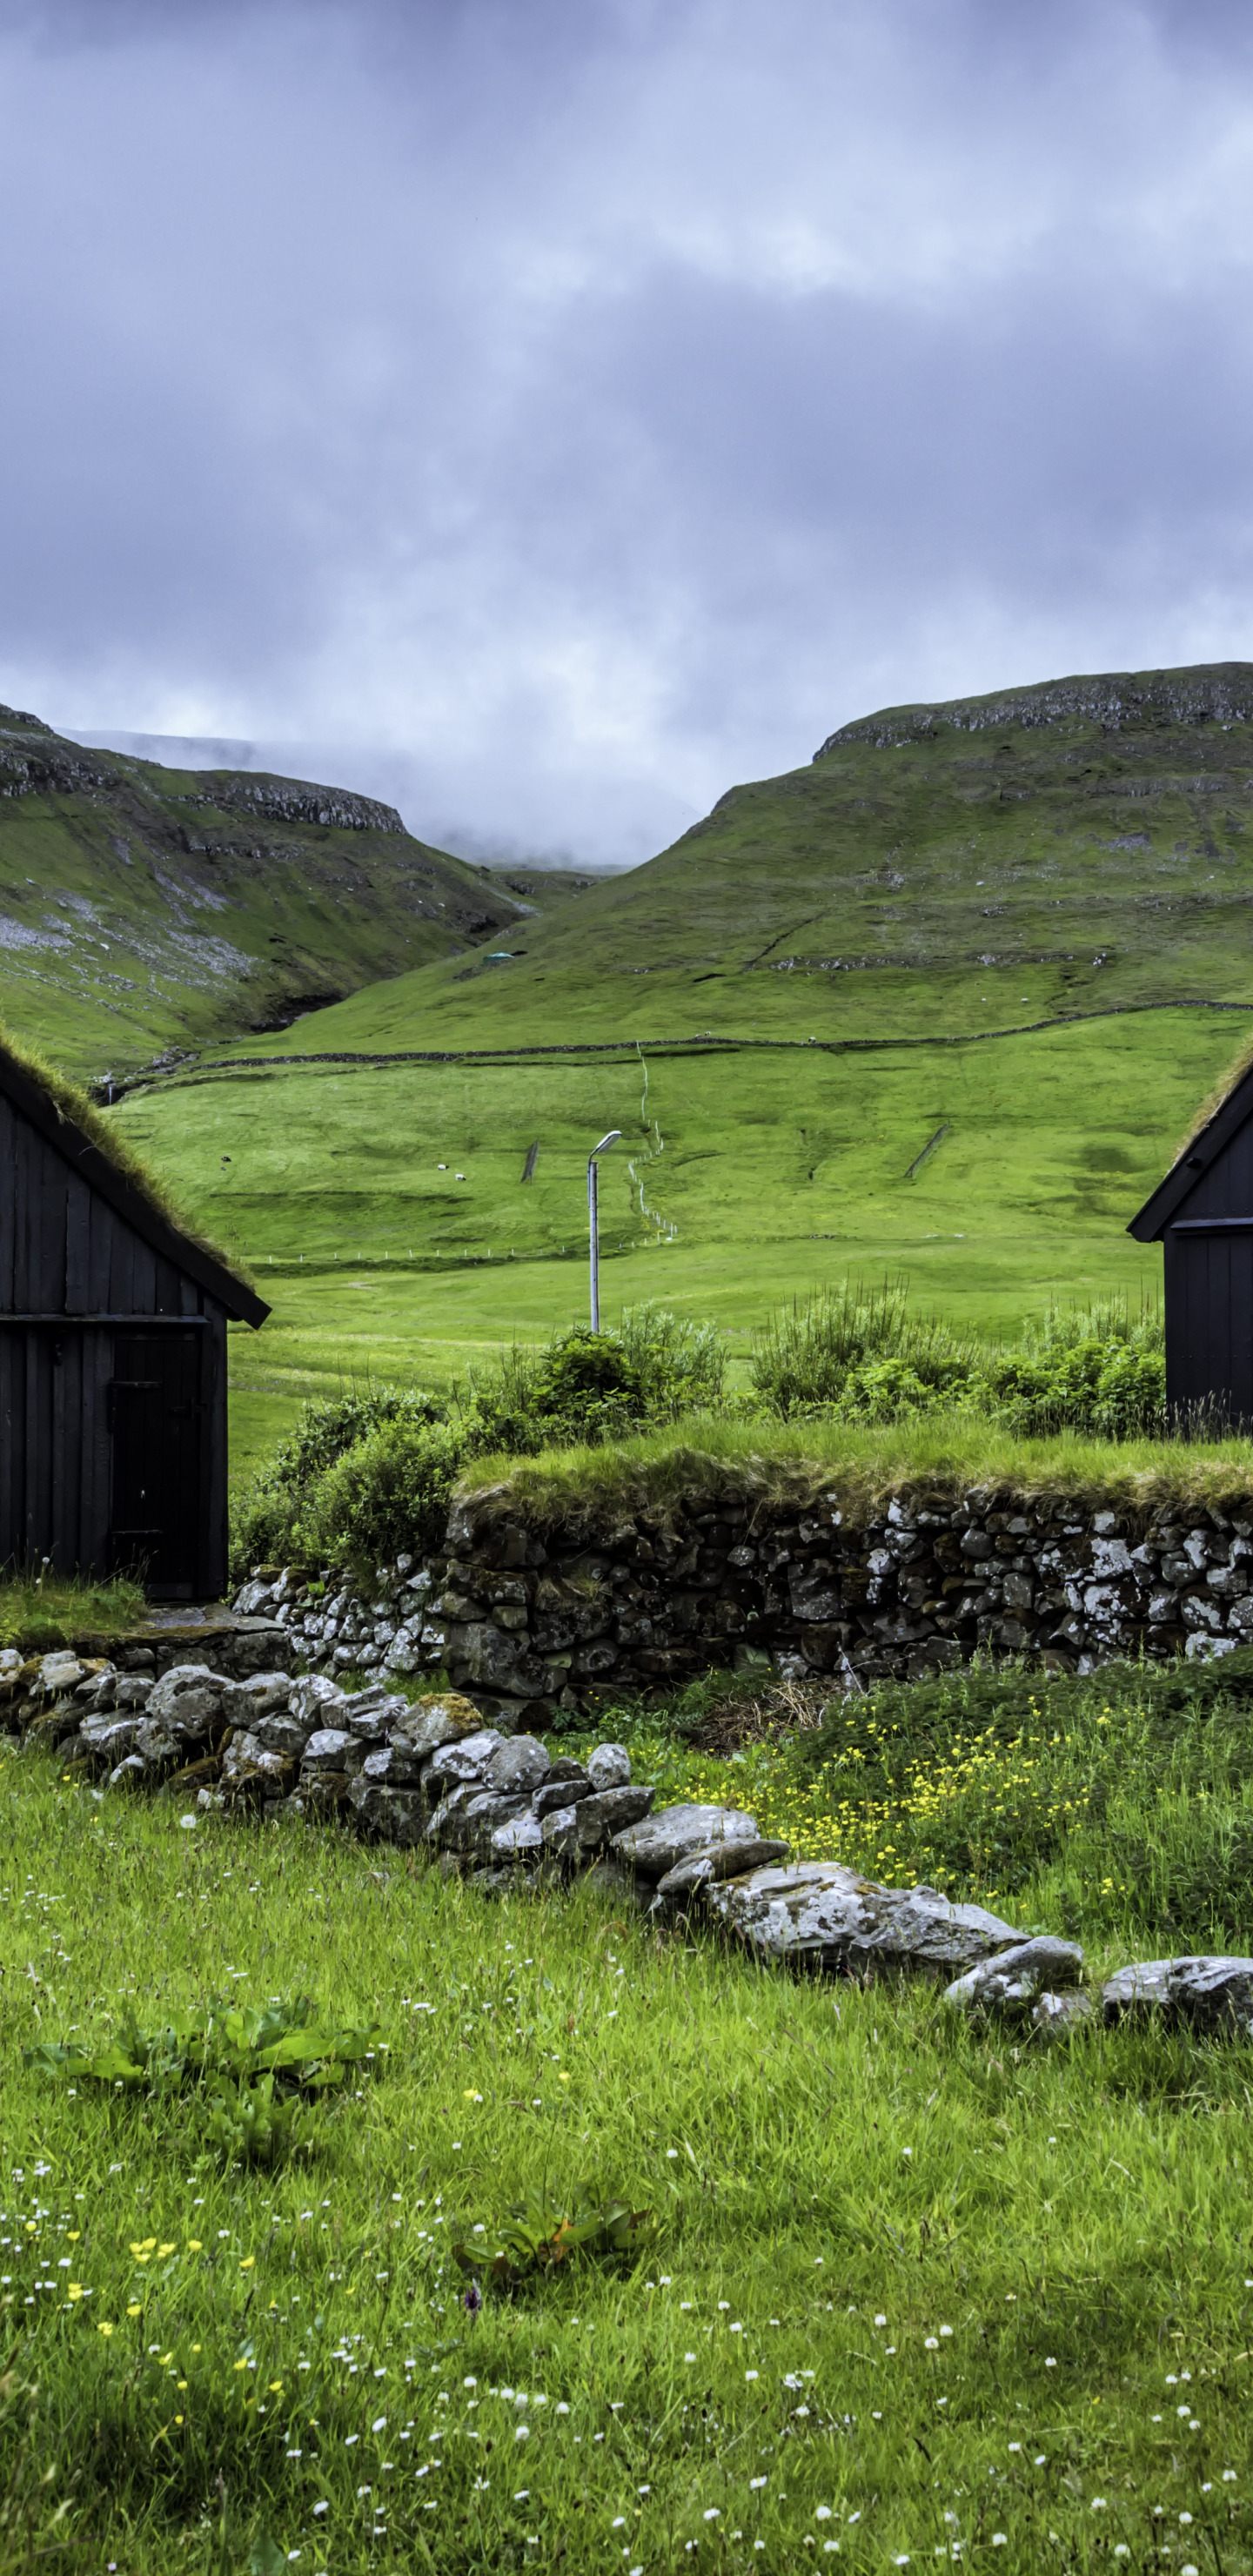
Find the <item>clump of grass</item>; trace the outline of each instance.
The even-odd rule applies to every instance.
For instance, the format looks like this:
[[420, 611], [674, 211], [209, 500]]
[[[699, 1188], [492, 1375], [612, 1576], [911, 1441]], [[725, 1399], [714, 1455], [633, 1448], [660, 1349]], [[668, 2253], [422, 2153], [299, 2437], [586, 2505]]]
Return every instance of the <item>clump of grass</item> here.
[[[1193, 1950], [1246, 1950], [1253, 1909], [1253, 1649], [1208, 1665], [1111, 1665], [1085, 1677], [1051, 1676], [1023, 1666], [973, 1666], [915, 1684], [888, 1684], [815, 1707], [812, 1685], [758, 1688], [742, 1702], [724, 1682], [720, 1730], [713, 1683], [658, 1710], [607, 1712], [601, 1726], [622, 1733], [664, 1800], [686, 1798], [746, 1806], [766, 1834], [786, 1839], [799, 1859], [836, 1859], [880, 1881], [935, 1884], [954, 1898], [994, 1899], [1073, 1933]], [[736, 1705], [761, 1712], [740, 1741], [733, 1736]]]
[[609, 1515], [703, 1499], [803, 1504], [828, 1494], [856, 1525], [898, 1493], [955, 1502], [974, 1485], [1026, 1503], [1048, 1493], [1117, 1509], [1145, 1522], [1164, 1507], [1209, 1508], [1247, 1497], [1253, 1472], [1253, 1440], [1232, 1436], [1198, 1442], [1143, 1437], [1116, 1441], [1065, 1431], [1027, 1436], [977, 1414], [951, 1410], [895, 1422], [851, 1422], [833, 1414], [803, 1421], [750, 1421], [706, 1414], [629, 1436], [604, 1449], [572, 1444], [530, 1460], [490, 1453], [462, 1472], [457, 1491], [466, 1498], [478, 1488], [501, 1487], [499, 1508], [543, 1524], [576, 1509]]
[[890, 1415], [965, 1390], [980, 1361], [978, 1345], [956, 1334], [943, 1319], [910, 1310], [908, 1280], [900, 1279], [872, 1288], [845, 1280], [776, 1310], [760, 1330], [750, 1364], [750, 1380], [765, 1405], [784, 1420], [817, 1407], [848, 1403], [852, 1386], [863, 1396], [862, 1411], [878, 1409]]
[[58, 1575], [46, 1568], [0, 1576], [0, 1646], [32, 1654], [71, 1644], [79, 1637], [98, 1636], [107, 1640], [136, 1627], [147, 1613], [142, 1587], [124, 1577], [99, 1582]]
[[536, 2186], [491, 2228], [481, 2224], [473, 2231], [484, 2239], [477, 2247], [471, 2234], [453, 2239], [453, 2261], [476, 2282], [483, 2277], [501, 2289], [516, 2290], [581, 2257], [620, 2265], [637, 2261], [652, 2249], [659, 2231], [655, 2213], [607, 2195], [595, 2181], [582, 2181], [562, 2197], [547, 2182]]
[[870, 1290], [846, 1281], [776, 1311], [758, 1336], [749, 1371], [759, 1404], [787, 1420], [829, 1413], [849, 1420], [904, 1421], [951, 1409], [981, 1414], [1021, 1434], [1036, 1435], [1067, 1429], [1117, 1440], [1164, 1431], [1166, 1423], [1163, 1323], [1156, 1307], [1145, 1307], [1133, 1322], [1126, 1298], [1115, 1296], [1065, 1307], [1052, 1303], [1040, 1321], [1027, 1320], [1018, 1346], [996, 1349], [956, 1335], [943, 1319], [911, 1310], [907, 1279]]

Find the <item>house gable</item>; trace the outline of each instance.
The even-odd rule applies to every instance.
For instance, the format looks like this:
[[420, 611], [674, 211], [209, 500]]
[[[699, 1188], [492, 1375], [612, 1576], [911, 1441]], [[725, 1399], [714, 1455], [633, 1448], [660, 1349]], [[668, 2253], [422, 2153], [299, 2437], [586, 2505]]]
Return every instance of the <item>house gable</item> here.
[[[37, 1079], [0, 1044], [0, 1161], [15, 1177], [0, 1206], [0, 1312], [56, 1313], [189, 1311], [187, 1298], [171, 1292], [176, 1282], [188, 1282], [232, 1318], [260, 1327], [271, 1308], [226, 1266], [169, 1220], [129, 1175], [78, 1126]], [[119, 1224], [102, 1226], [93, 1202], [101, 1202]], [[22, 1149], [23, 1124], [43, 1150]]]

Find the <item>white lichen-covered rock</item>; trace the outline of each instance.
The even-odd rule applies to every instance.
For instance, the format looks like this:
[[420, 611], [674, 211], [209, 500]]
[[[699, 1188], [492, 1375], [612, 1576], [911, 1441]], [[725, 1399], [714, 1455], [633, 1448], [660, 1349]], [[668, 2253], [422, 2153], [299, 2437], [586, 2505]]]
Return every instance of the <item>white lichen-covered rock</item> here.
[[222, 1775], [224, 1779], [258, 1778], [271, 1781], [280, 1786], [285, 1785], [293, 1775], [294, 1766], [291, 1755], [267, 1746], [254, 1734], [245, 1731], [235, 1735], [223, 1756]]
[[629, 1784], [597, 1793], [560, 1807], [545, 1815], [540, 1826], [546, 1851], [552, 1858], [572, 1862], [586, 1861], [606, 1849], [626, 1828], [634, 1826], [648, 1815], [654, 1792], [644, 1784]]
[[517, 1735], [504, 1741], [489, 1762], [485, 1775], [487, 1786], [498, 1793], [528, 1797], [546, 1781], [551, 1766], [548, 1754], [543, 1744], [532, 1735]]
[[1045, 1990], [1038, 1996], [1031, 2009], [1030, 2020], [1037, 2030], [1055, 2032], [1080, 2025], [1091, 2017], [1094, 2009], [1092, 1997], [1087, 1990], [1075, 1987], [1061, 1991]]
[[91, 1667], [80, 1659], [72, 1650], [58, 1649], [50, 1652], [40, 1659], [39, 1668], [40, 1685], [45, 1693], [54, 1696], [74, 1690], [91, 1675]]
[[418, 1758], [405, 1741], [399, 1740], [367, 1752], [363, 1767], [363, 1777], [393, 1788], [417, 1789], [421, 1768]]
[[445, 1743], [424, 1767], [423, 1777], [429, 1796], [438, 1796], [455, 1784], [470, 1782], [484, 1784], [488, 1767], [495, 1753], [506, 1740], [495, 1729], [480, 1729], [477, 1733], [465, 1736], [460, 1741]]
[[393, 1730], [393, 1735], [402, 1734], [418, 1758], [425, 1760], [450, 1744], [472, 1738], [482, 1732], [482, 1715], [472, 1702], [459, 1693], [449, 1692], [415, 1701]]
[[335, 1723], [350, 1731], [365, 1744], [379, 1743], [387, 1737], [394, 1727], [402, 1727], [408, 1716], [408, 1704], [400, 1694], [389, 1695], [379, 1686], [345, 1697], [335, 1714]]
[[189, 1739], [176, 1733], [173, 1727], [147, 1716], [141, 1721], [135, 1730], [132, 1751], [149, 1772], [161, 1774], [187, 1762], [189, 1745], [204, 1740], [198, 1735]]
[[1079, 1946], [1050, 1936], [1039, 1936], [1020, 1942], [973, 1967], [949, 1985], [942, 1999], [946, 2006], [973, 2014], [993, 2013], [1010, 2020], [1032, 2019], [1036, 2005], [1046, 1993], [1055, 1996], [1065, 1989], [1077, 1987], [1082, 1972], [1083, 1954]]
[[256, 1717], [278, 1709], [288, 1711], [294, 1686], [289, 1675], [278, 1671], [252, 1675], [242, 1681], [225, 1681], [221, 1688], [223, 1718], [231, 1725], [246, 1726]]
[[680, 1862], [656, 1884], [654, 1908], [662, 1911], [690, 1904], [705, 1888], [762, 1867], [787, 1862], [789, 1847], [785, 1842], [760, 1836], [751, 1840], [725, 1839], [705, 1847]]
[[725, 1842], [745, 1843], [760, 1838], [756, 1820], [745, 1812], [713, 1805], [691, 1803], [664, 1809], [614, 1836], [612, 1848], [619, 1861], [647, 1877], [660, 1878], [695, 1853]]
[[80, 1727], [76, 1742], [87, 1748], [95, 1765], [113, 1767], [132, 1747], [140, 1722], [137, 1714], [84, 1721]]
[[226, 1679], [204, 1664], [188, 1664], [173, 1667], [154, 1685], [147, 1698], [146, 1715], [149, 1721], [161, 1724], [187, 1742], [202, 1742], [222, 1719]]
[[334, 1722], [329, 1712], [343, 1704], [344, 1694], [327, 1676], [309, 1673], [291, 1684], [289, 1705], [292, 1715], [299, 1720], [307, 1721], [311, 1729], [320, 1729]]
[[809, 1862], [783, 1869], [768, 1867], [706, 1890], [706, 1909], [764, 1958], [850, 1973], [896, 1968], [955, 1973], [1020, 1941], [1015, 1929], [979, 1906], [953, 1904], [928, 1886], [902, 1890], [884, 1888], [837, 1863]]
[[584, 1858], [606, 1849], [621, 1832], [640, 1823], [649, 1815], [655, 1793], [651, 1787], [641, 1783], [626, 1783], [596, 1792], [574, 1804], [579, 1853]]
[[535, 1816], [541, 1819], [560, 1808], [574, 1804], [594, 1794], [592, 1782], [578, 1766], [571, 1765], [569, 1771], [563, 1770], [558, 1777], [555, 1772], [533, 1793], [532, 1810]]
[[493, 1860], [499, 1864], [532, 1862], [540, 1858], [544, 1850], [541, 1823], [534, 1813], [525, 1810], [513, 1819], [496, 1827], [489, 1838]]
[[546, 1855], [554, 1859], [572, 1860], [577, 1857], [579, 1846], [577, 1820], [577, 1805], [561, 1805], [546, 1813], [539, 1825], [542, 1847]]
[[366, 1750], [353, 1735], [346, 1730], [335, 1728], [322, 1728], [310, 1735], [304, 1749], [303, 1768], [308, 1773], [357, 1771], [362, 1768]]
[[596, 1746], [588, 1757], [586, 1769], [594, 1790], [598, 1792], [619, 1788], [629, 1784], [632, 1776], [630, 1756], [625, 1748], [617, 1744], [606, 1742]]
[[255, 1719], [249, 1731], [266, 1752], [297, 1760], [303, 1755], [309, 1732], [304, 1725], [294, 1720], [286, 1710], [278, 1709]]
[[361, 1773], [349, 1783], [348, 1798], [358, 1824], [378, 1838], [406, 1847], [420, 1843], [424, 1837], [426, 1812], [425, 1804], [417, 1790], [402, 1788], [370, 1776], [368, 1762]]
[[1114, 2023], [1132, 2013], [1160, 2013], [1164, 2019], [1204, 2033], [1253, 2036], [1253, 1958], [1217, 1955], [1188, 1955], [1130, 1965], [1109, 1978], [1101, 1993], [1105, 2020]]

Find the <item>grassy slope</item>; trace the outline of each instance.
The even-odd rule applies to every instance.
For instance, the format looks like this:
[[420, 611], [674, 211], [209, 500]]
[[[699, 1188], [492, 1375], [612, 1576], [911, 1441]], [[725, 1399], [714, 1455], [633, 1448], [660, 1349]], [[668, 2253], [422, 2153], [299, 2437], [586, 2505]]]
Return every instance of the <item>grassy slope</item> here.
[[577, 905], [513, 943], [527, 952], [513, 967], [439, 967], [394, 984], [275, 1042], [277, 1052], [326, 1046], [506, 1045], [592, 1035], [874, 1036], [966, 1032], [1064, 1012], [1187, 998], [1247, 1001], [1253, 806], [1247, 727], [1151, 720], [1110, 735], [1094, 720], [1068, 714], [1042, 725], [1010, 721], [972, 733], [949, 725], [902, 745], [846, 740], [798, 772], [730, 790], [708, 817], [653, 862], [582, 894]]
[[[794, 775], [735, 790], [670, 852], [522, 925], [511, 965], [452, 959], [369, 988], [275, 1037], [221, 1052], [274, 1061], [150, 1092], [118, 1113], [137, 1144], [190, 1185], [207, 1220], [274, 1278], [276, 1320], [240, 1360], [251, 1385], [243, 1431], [273, 1428], [277, 1395], [359, 1368], [440, 1377], [486, 1341], [544, 1330], [583, 1310], [584, 1164], [588, 1145], [611, 1124], [625, 1135], [601, 1174], [606, 1306], [652, 1294], [716, 1315], [739, 1339], [772, 1300], [844, 1271], [907, 1268], [917, 1294], [983, 1329], [1002, 1328], [1050, 1295], [1157, 1284], [1158, 1255], [1130, 1244], [1124, 1228], [1253, 1017], [1248, 954], [1253, 871], [1246, 727], [1134, 721], [1116, 736], [1067, 712], [1050, 723], [938, 729], [898, 747], [854, 739]], [[301, 1067], [302, 1053], [484, 1049], [482, 1063]], [[707, 1031], [737, 1044], [731, 1054], [666, 1053], [663, 1041]], [[519, 1179], [527, 1146], [542, 1147], [533, 1185]], [[940, 1127], [945, 1134], [911, 1180], [907, 1169]], [[517, 1059], [511, 1050], [563, 1046], [575, 1052]], [[896, 961], [835, 968], [833, 958]]]
[[[263, 2538], [313, 2570], [621, 2569], [791, 2572], [829, 2554], [860, 2576], [961, 2546], [961, 2564], [1029, 2570], [1158, 2564], [1248, 2573], [1249, 2157], [1245, 2052], [1113, 2032], [1039, 2051], [940, 2026], [931, 1992], [805, 1985], [704, 1943], [660, 1941], [592, 1896], [491, 1906], [404, 1858], [321, 1835], [210, 1823], [182, 1832], [175, 1807], [92, 1800], [30, 1756], [7, 1781], [0, 1939], [5, 2197], [0, 2479], [11, 2470], [10, 2564], [27, 2567], [62, 2496], [77, 2560], [148, 2576], [270, 2565]], [[181, 2106], [77, 2098], [21, 2069], [24, 2043], [102, 2024], [133, 1997], [145, 2018], [229, 1987], [246, 2003], [306, 1987], [348, 2020], [378, 2014], [394, 2050], [378, 2083], [327, 2116], [311, 2167], [223, 2175], [202, 2163]], [[443, 2252], [456, 2223], [493, 2223], [528, 2188], [560, 2198], [586, 2171], [661, 2217], [661, 2243], [632, 2278], [576, 2269], [468, 2318]], [[16, 2456], [31, 2383], [37, 2429], [26, 2462]], [[1030, 1884], [1010, 1911], [1029, 1923], [1044, 1892]], [[1095, 1968], [1127, 1951], [1088, 1932]]]
[[[618, 1124], [627, 1138], [602, 1164], [602, 1311], [651, 1295], [719, 1320], [738, 1359], [770, 1303], [835, 1275], [906, 1270], [916, 1297], [984, 1330], [1011, 1330], [1024, 1310], [1117, 1285], [1152, 1295], [1160, 1279], [1160, 1253], [1132, 1243], [1124, 1227], [1162, 1170], [1176, 1138], [1250, 1022], [1152, 1013], [952, 1051], [651, 1059], [645, 1132], [639, 1063], [574, 1057], [498, 1068], [458, 1065], [240, 1072], [135, 1096], [112, 1116], [157, 1169], [177, 1169], [182, 1193], [220, 1239], [246, 1252], [275, 1311], [262, 1336], [234, 1335], [239, 1432], [267, 1438], [281, 1423], [284, 1397], [370, 1372], [436, 1382], [513, 1331], [533, 1337], [586, 1312], [584, 1164], [589, 1141]], [[911, 1181], [905, 1170], [943, 1120], [951, 1129]], [[520, 1182], [526, 1147], [543, 1139], [534, 1182]]]
[[[349, 796], [246, 773], [181, 773], [65, 742], [31, 720], [0, 709], [0, 1017], [80, 1076], [125, 1070], [174, 1044], [191, 1047], [244, 1028], [260, 1029], [307, 998], [322, 1000], [470, 944], [518, 915], [517, 899], [477, 870], [388, 826], [389, 809]], [[320, 824], [319, 810], [342, 818]]]

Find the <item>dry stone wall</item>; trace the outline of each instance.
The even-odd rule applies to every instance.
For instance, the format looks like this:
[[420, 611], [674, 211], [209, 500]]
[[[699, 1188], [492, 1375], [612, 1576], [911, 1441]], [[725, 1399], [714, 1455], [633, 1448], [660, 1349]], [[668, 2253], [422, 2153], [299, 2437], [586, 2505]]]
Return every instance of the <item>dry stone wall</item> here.
[[917, 1678], [975, 1655], [1027, 1654], [1056, 1669], [1085, 1670], [1117, 1656], [1213, 1656], [1253, 1640], [1253, 1498], [1223, 1507], [1098, 1508], [1055, 1493], [1026, 1499], [983, 1487], [949, 1492], [913, 1488], [860, 1515], [831, 1491], [797, 1505], [729, 1490], [722, 1498], [651, 1504], [597, 1524], [583, 1511], [537, 1523], [523, 1518], [507, 1488], [469, 1497], [452, 1511], [441, 1551], [423, 1565], [403, 1556], [366, 1598], [334, 1575], [262, 1572], [238, 1594], [236, 1610], [276, 1624], [311, 1670], [447, 1675], [502, 1730], [587, 1717], [614, 1699], [670, 1689], [712, 1668], [732, 1666], [861, 1681]]
[[[1046, 1934], [1028, 1937], [980, 1905], [953, 1902], [931, 1886], [885, 1887], [834, 1861], [790, 1862], [787, 1844], [764, 1837], [747, 1811], [688, 1803], [655, 1811], [652, 1786], [634, 1781], [626, 1748], [604, 1742], [583, 1762], [550, 1751], [535, 1737], [483, 1726], [479, 1709], [455, 1691], [407, 1697], [376, 1683], [349, 1694], [326, 1676], [250, 1670], [240, 1679], [203, 1663], [172, 1664], [160, 1674], [63, 1651], [26, 1662], [6, 1651], [0, 1658], [0, 1723], [9, 1741], [54, 1749], [63, 1770], [115, 1792], [146, 1791], [187, 1806], [179, 1823], [192, 1828], [213, 1813], [345, 1826], [374, 1840], [423, 1848], [440, 1869], [491, 1896], [556, 1889], [587, 1872], [616, 1903], [678, 1925], [703, 1915], [767, 1964], [867, 1979], [911, 1973], [944, 1984], [943, 2004], [964, 2015], [998, 2017], [1034, 2036], [1068, 2030], [1094, 2013], [1079, 1946]], [[1253, 1959], [1216, 1955], [1136, 1962], [1105, 1983], [1100, 2008], [1110, 2023], [1135, 2012], [1209, 2036], [1253, 2037]]]

